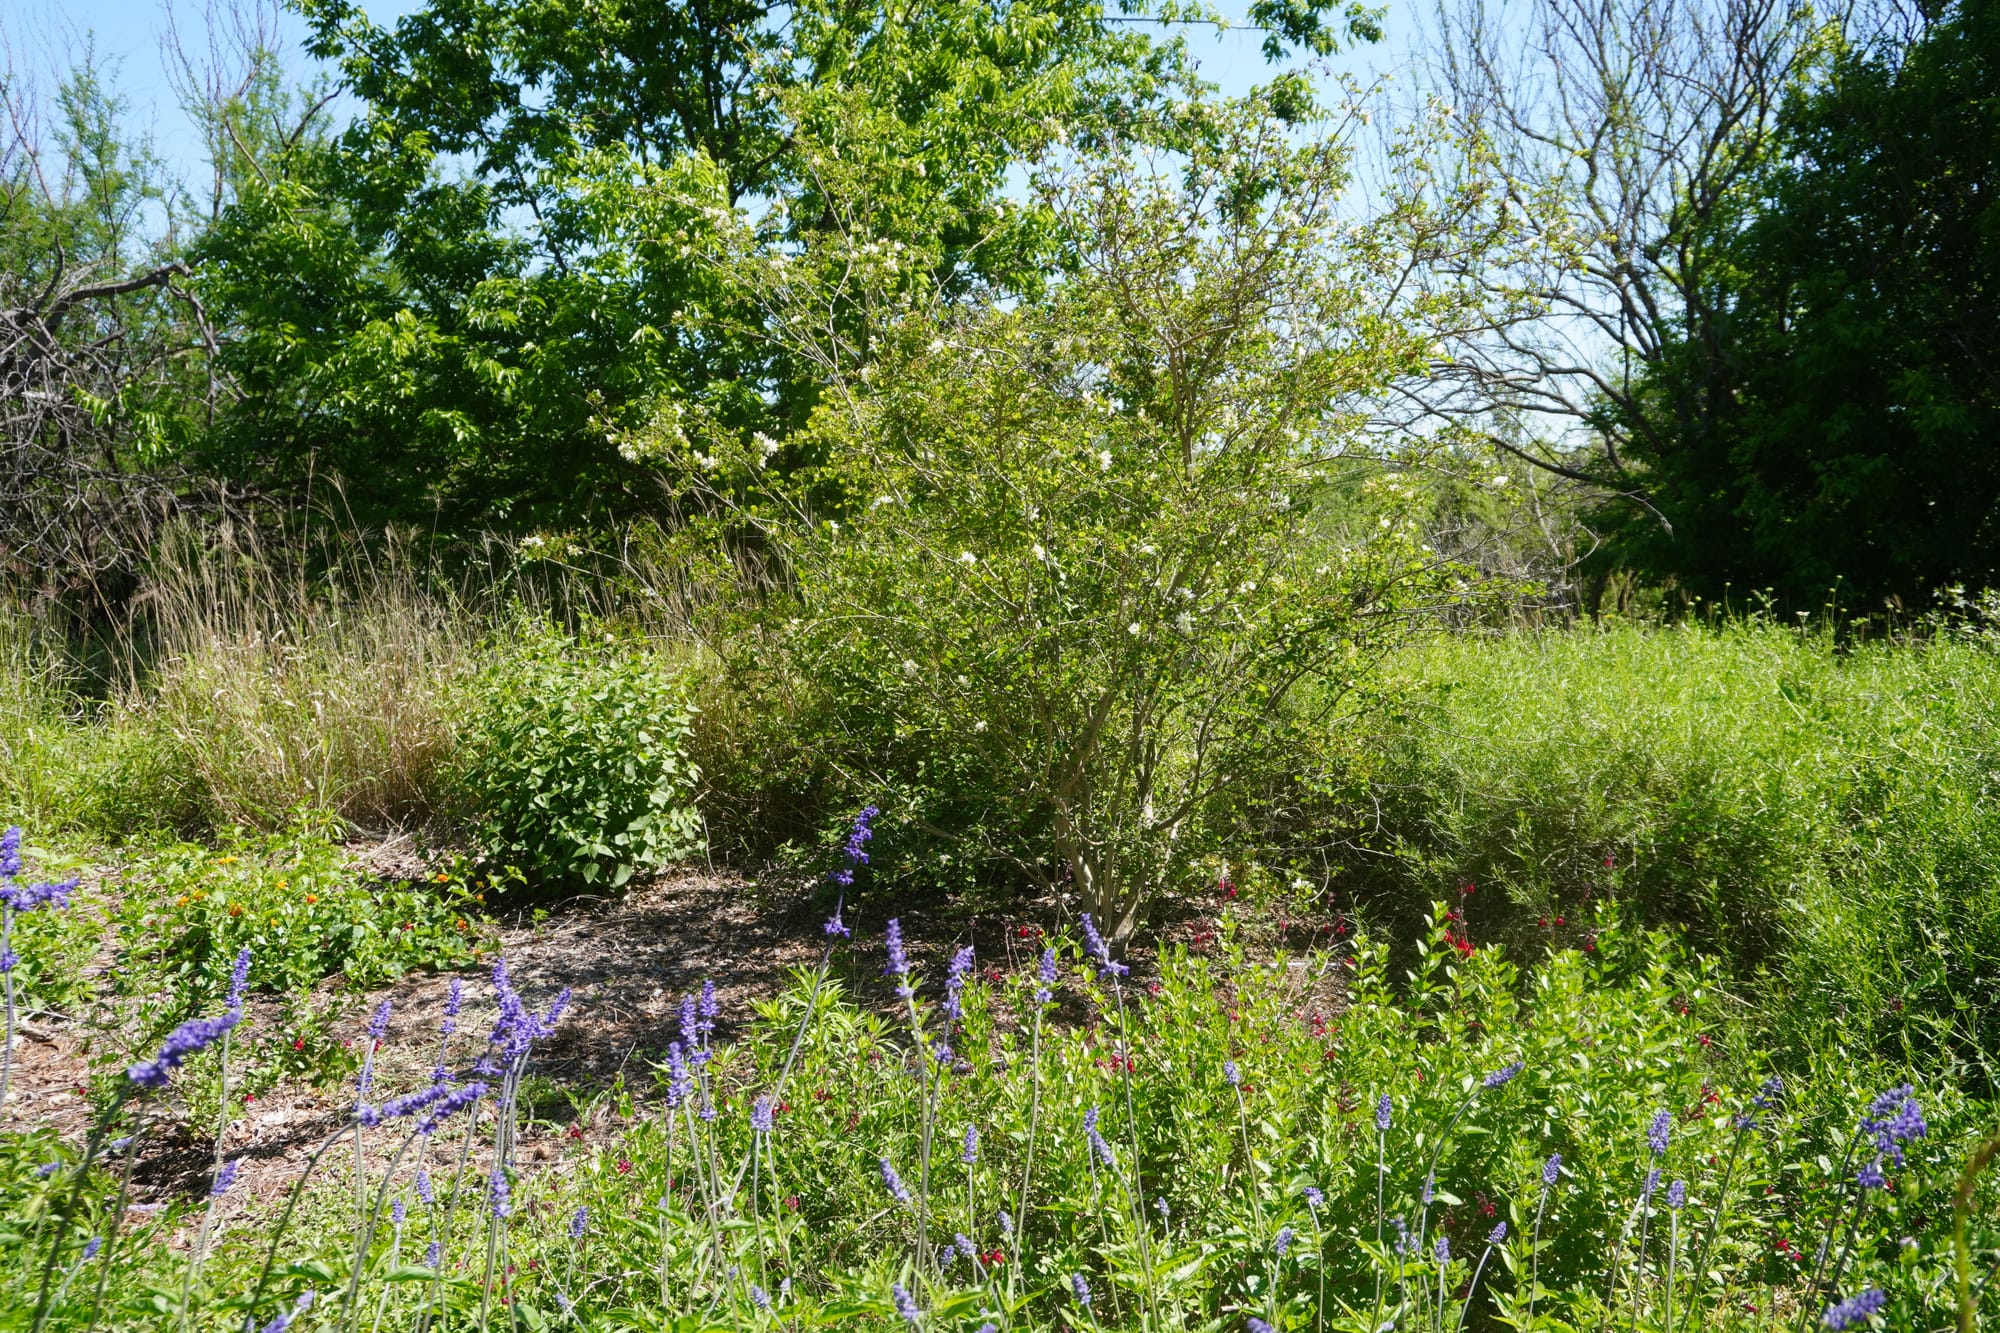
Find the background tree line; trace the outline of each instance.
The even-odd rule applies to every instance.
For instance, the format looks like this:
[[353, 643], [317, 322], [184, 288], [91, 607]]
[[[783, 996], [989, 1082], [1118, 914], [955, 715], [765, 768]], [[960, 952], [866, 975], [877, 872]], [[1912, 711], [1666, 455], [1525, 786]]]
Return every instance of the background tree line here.
[[[14, 577], [68, 600], [116, 605], [170, 517], [197, 513], [257, 525], [320, 509], [366, 533], [401, 523], [440, 535], [613, 532], [639, 519], [675, 530], [712, 500], [618, 442], [669, 417], [702, 439], [764, 442], [780, 470], [807, 464], [802, 433], [828, 381], [771, 323], [770, 304], [704, 247], [719, 208], [750, 218], [759, 253], [848, 264], [839, 237], [898, 248], [947, 302], [1036, 298], [1064, 277], [1062, 220], [1020, 187], [1020, 172], [1049, 153], [1148, 137], [1185, 151], [1186, 124], [1160, 113], [1199, 91], [1186, 34], [1205, 12], [1111, 12], [1084, 2], [614, 6], [496, 0], [428, 4], [386, 28], [349, 2], [300, 0], [311, 66], [283, 57], [271, 13], [217, 11], [170, 43], [180, 91], [208, 146], [210, 179], [190, 187], [147, 151], [90, 51], [53, 83], [11, 69], [0, 171], [0, 400], [7, 456], [0, 492]], [[1872, 613], [1994, 578], [1992, 227], [1994, 17], [1988, 3], [1811, 7], [1791, 0], [1552, 0], [1494, 8], [1453, 0], [1427, 13], [1263, 0], [1247, 16], [1264, 33], [1273, 115], [1299, 127], [1319, 87], [1300, 61], [1381, 35], [1384, 22], [1420, 25], [1415, 84], [1456, 116], [1459, 142], [1541, 244], [1429, 254], [1426, 280], [1482, 292], [1489, 318], [1451, 330], [1422, 373], [1398, 378], [1380, 404], [1377, 450], [1424, 453], [1436, 536], [1494, 535], [1462, 494], [1499, 456], [1553, 484], [1498, 558], [1579, 584], [1578, 598], [1775, 594], [1786, 605]], [[828, 315], [865, 343], [868, 315], [852, 301]]]

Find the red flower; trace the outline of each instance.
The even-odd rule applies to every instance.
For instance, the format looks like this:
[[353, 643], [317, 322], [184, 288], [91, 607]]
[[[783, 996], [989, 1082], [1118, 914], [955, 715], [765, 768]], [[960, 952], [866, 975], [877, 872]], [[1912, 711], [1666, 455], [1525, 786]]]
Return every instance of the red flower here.
[[619, 1175], [628, 1175], [634, 1167], [629, 1159], [621, 1157], [616, 1164], [616, 1169]]

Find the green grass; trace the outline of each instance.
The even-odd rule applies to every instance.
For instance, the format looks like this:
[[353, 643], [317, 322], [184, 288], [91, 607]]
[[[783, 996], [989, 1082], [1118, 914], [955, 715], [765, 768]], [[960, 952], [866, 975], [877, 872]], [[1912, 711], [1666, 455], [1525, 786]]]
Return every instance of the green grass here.
[[1648, 922], [1683, 926], [1691, 945], [1719, 956], [1780, 1047], [1832, 1058], [1867, 1049], [1926, 1068], [1946, 1067], [1991, 1093], [1990, 1053], [2000, 1049], [2000, 1010], [1990, 989], [2000, 957], [2000, 656], [1972, 641], [1840, 646], [1825, 636], [1756, 623], [1713, 628], [1612, 628], [1438, 639], [1395, 663], [1408, 691], [1401, 709], [1362, 742], [1367, 821], [1337, 883], [1403, 925], [1439, 885], [1474, 882], [1472, 930], [1519, 943], [1572, 924], [1591, 900], [1615, 897], [1636, 906]]

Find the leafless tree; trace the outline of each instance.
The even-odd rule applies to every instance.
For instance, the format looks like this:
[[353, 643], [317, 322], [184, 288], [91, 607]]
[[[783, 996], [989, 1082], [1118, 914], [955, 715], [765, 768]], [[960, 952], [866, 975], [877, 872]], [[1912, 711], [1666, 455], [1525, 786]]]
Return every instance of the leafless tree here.
[[[1530, 269], [1467, 271], [1464, 279], [1513, 292], [1512, 315], [1449, 351], [1406, 405], [1416, 418], [1472, 431], [1483, 443], [1553, 474], [1620, 493], [1650, 510], [1643, 476], [1628, 458], [1635, 436], [1648, 428], [1633, 398], [1645, 370], [1673, 339], [1708, 336], [1714, 312], [1704, 308], [1710, 228], [1770, 150], [1783, 102], [1834, 43], [1854, 37], [1859, 26], [1913, 21], [1894, 0], [1865, 11], [1844, 0], [1827, 9], [1793, 0], [1440, 0], [1429, 45], [1425, 77], [1490, 146], [1519, 214], [1549, 231]], [[1496, 418], [1527, 424], [1525, 436], [1489, 428]]]

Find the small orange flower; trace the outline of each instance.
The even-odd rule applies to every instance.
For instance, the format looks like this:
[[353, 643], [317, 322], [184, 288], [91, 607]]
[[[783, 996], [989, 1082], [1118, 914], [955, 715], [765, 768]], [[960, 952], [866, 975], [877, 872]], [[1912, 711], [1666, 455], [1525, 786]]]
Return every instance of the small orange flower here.
[[239, 904], [233, 904], [229, 906], [228, 912], [231, 917], [240, 917], [245, 909]]
[[455, 923], [457, 930], [464, 931], [469, 927], [465, 918], [458, 918]]
[[447, 882], [449, 876], [444, 872], [439, 872], [435, 877], [436, 882], [441, 883]]
[[188, 895], [182, 894], [177, 897], [174, 904], [177, 908], [187, 906], [190, 900]]
[[318, 903], [319, 899], [316, 894], [309, 893], [304, 896], [305, 903], [309, 905]]

